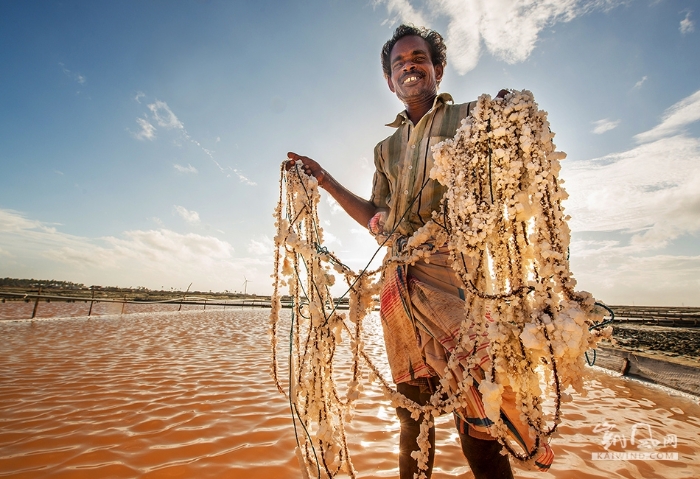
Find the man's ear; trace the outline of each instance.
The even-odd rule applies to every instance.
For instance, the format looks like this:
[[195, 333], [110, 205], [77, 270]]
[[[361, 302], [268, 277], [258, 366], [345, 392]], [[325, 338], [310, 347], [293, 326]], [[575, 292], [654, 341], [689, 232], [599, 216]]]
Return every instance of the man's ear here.
[[395, 93], [395, 89], [393, 83], [393, 82], [390, 76], [388, 76], [387, 78], [386, 76], [387, 83], [389, 88], [392, 93]]
[[439, 64], [434, 66], [435, 74], [437, 85], [439, 85], [442, 79], [444, 71], [444, 66], [441, 64]]

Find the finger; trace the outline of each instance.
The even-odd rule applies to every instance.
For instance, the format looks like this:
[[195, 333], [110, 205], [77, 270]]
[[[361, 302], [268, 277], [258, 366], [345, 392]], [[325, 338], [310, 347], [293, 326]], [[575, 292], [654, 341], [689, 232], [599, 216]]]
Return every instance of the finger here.
[[308, 157], [297, 154], [293, 152], [288, 152], [287, 157], [291, 160], [296, 161], [300, 160], [305, 163], [305, 160], [311, 160]]
[[293, 167], [296, 162], [300, 157], [299, 155], [293, 152], [288, 152], [287, 155], [288, 160], [286, 161], [285, 166], [287, 170], [288, 170]]

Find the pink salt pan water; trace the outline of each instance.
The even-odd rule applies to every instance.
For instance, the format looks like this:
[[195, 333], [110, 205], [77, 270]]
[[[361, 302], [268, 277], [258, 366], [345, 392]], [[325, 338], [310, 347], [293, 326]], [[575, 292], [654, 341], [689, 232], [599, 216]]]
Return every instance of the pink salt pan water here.
[[[268, 310], [199, 308], [175, 312], [173, 305], [158, 307], [167, 311], [137, 311], [133, 305], [121, 316], [121, 305], [96, 304], [91, 318], [67, 316], [88, 314], [85, 303], [41, 303], [40, 311], [55, 318], [0, 322], [0, 477], [24, 478], [241, 477], [250, 478], [299, 478], [300, 474], [294, 451], [296, 442], [287, 400], [277, 392], [269, 376]], [[552, 444], [557, 456], [550, 472], [542, 473], [515, 468], [516, 478], [700, 478], [700, 408], [697, 399], [590, 368], [586, 379], [587, 397], [576, 396], [563, 406], [563, 421]], [[392, 409], [375, 385], [367, 385], [347, 432], [353, 463], [360, 478], [397, 477], [398, 422]], [[472, 478], [459, 447], [450, 416], [438, 418], [435, 478]], [[366, 350], [388, 375], [378, 317], [367, 318]], [[0, 305], [0, 317], [29, 317], [32, 304], [10, 302]], [[337, 359], [340, 381], [350, 377], [342, 368], [344, 354]], [[285, 331], [280, 331], [281, 354], [286, 354]]]

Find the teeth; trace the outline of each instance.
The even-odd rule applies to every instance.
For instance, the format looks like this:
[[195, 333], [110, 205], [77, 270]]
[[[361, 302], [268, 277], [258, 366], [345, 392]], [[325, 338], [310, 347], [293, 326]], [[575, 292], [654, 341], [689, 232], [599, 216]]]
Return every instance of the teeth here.
[[403, 82], [405, 83], [409, 83], [417, 80], [419, 78], [415, 76], [413, 76], [408, 78]]

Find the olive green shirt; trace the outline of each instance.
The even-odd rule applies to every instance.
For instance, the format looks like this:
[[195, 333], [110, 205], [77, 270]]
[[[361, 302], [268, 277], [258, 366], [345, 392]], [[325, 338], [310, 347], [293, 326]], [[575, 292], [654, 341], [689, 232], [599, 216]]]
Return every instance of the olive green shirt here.
[[[389, 213], [383, 230], [388, 234], [400, 220], [396, 232], [405, 235], [410, 235], [432, 218], [432, 212], [438, 210], [446, 188], [436, 181], [429, 178], [429, 174], [434, 162], [431, 148], [438, 143], [454, 137], [462, 122], [469, 114], [476, 102], [455, 105], [450, 94], [444, 93], [437, 96], [430, 111], [415, 125], [411, 122], [405, 110], [397, 115], [395, 120], [386, 126], [397, 128], [396, 132], [375, 146], [374, 155], [375, 171], [370, 201], [378, 208], [389, 208]], [[410, 212], [403, 215], [410, 207]]]

